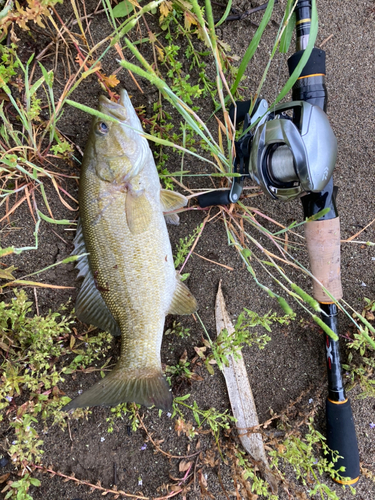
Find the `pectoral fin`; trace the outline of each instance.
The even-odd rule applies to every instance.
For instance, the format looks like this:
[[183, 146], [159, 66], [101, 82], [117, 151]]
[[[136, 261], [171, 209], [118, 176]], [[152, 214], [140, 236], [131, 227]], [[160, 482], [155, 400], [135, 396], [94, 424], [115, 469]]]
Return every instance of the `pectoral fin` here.
[[164, 216], [166, 223], [173, 225], [179, 225], [179, 216], [175, 213], [164, 213]]
[[[167, 190], [162, 189], [160, 195], [160, 199], [162, 206], [163, 212], [169, 212], [186, 206], [188, 201], [187, 198], [179, 193], [173, 191]], [[179, 217], [176, 213], [168, 214], [164, 214], [166, 222], [171, 224], [178, 225], [179, 223]]]
[[170, 314], [184, 315], [191, 314], [197, 311], [198, 307], [195, 297], [191, 293], [187, 286], [177, 277], [177, 284], [175, 292], [170, 306], [168, 312]]
[[126, 217], [128, 226], [131, 233], [136, 235], [142, 233], [147, 230], [150, 224], [152, 217], [152, 210], [151, 205], [147, 198], [147, 196], [143, 193], [139, 195], [135, 195], [129, 190], [126, 197]]

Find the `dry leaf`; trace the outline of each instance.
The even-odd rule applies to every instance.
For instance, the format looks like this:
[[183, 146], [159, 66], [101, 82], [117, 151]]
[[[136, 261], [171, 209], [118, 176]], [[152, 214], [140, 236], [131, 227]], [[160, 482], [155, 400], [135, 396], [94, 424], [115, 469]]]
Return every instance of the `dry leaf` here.
[[13, 271], [17, 269], [15, 266], [12, 266], [8, 268], [3, 270], [0, 270], [0, 279], [11, 280], [15, 280], [15, 278], [12, 274]]
[[367, 311], [366, 314], [366, 319], [370, 321], [374, 320], [375, 318], [374, 314], [370, 311]]
[[286, 451], [286, 447], [282, 444], [279, 444], [277, 447], [278, 453], [282, 454]]
[[202, 347], [194, 347], [195, 352], [196, 352], [201, 359], [205, 360], [206, 359], [206, 355], [205, 357], [204, 353], [207, 349], [208, 348], [204, 346]]
[[172, 10], [172, 2], [168, 1], [165, 1], [160, 4], [159, 8], [161, 15], [160, 21], [161, 20], [162, 22], [164, 18], [168, 16], [168, 15]]
[[205, 487], [207, 487], [207, 481], [204, 475], [200, 469], [198, 472], [198, 477], [200, 484], [204, 486]]
[[5, 482], [8, 478], [9, 478], [10, 474], [9, 472], [1, 476], [0, 477], [0, 484]]
[[215, 461], [215, 451], [211, 450], [208, 450], [204, 458], [203, 463], [209, 465], [212, 469], [216, 464], [217, 466], [217, 461]]
[[185, 350], [181, 357], [180, 358], [179, 362], [183, 364], [185, 364], [187, 360], [187, 351], [185, 348]]
[[103, 81], [108, 87], [113, 88], [117, 86], [120, 82], [117, 77], [117, 76], [113, 74], [109, 76], [103, 75], [102, 74]]
[[162, 62], [164, 61], [164, 52], [161, 47], [156, 46], [156, 47], [158, 54], [158, 60]]
[[10, 346], [0, 341], [0, 349], [4, 350], [4, 351], [8, 352], [10, 348]]
[[177, 485], [171, 485], [170, 488], [171, 492], [180, 492], [181, 490], [181, 486], [176, 484]]
[[192, 24], [197, 25], [197, 20], [194, 15], [190, 12], [189, 11], [185, 11], [184, 16], [184, 24], [186, 29], [189, 30]]
[[180, 472], [184, 472], [188, 470], [192, 465], [193, 463], [192, 461], [182, 460], [179, 464], [179, 470]]

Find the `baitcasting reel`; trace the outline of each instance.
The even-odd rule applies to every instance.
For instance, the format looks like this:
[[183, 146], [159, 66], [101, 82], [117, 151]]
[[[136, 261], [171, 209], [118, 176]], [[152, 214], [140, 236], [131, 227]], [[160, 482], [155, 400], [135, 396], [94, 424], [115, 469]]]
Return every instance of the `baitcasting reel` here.
[[[235, 177], [230, 190], [219, 190], [199, 196], [198, 200], [201, 207], [212, 205], [236, 203], [242, 191], [245, 178], [249, 177], [260, 186], [264, 193], [276, 200], [289, 201], [306, 193], [322, 191], [330, 179], [335, 165], [337, 153], [337, 142], [325, 112], [319, 107], [304, 101], [294, 101], [279, 105], [267, 112], [268, 106], [267, 101], [258, 99], [250, 117], [248, 113], [250, 101], [237, 103], [237, 122], [243, 121], [243, 136], [235, 143], [236, 153], [233, 172], [241, 174], [241, 177]], [[230, 117], [234, 122], [234, 106], [230, 111]], [[258, 120], [254, 133], [249, 129]]]

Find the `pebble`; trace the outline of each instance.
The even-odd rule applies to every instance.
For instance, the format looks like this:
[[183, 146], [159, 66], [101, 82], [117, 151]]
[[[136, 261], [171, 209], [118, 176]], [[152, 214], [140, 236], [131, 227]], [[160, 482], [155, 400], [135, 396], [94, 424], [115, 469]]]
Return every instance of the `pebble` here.
[[9, 458], [7, 457], [2, 457], [0, 460], [0, 467], [5, 467], [9, 462]]

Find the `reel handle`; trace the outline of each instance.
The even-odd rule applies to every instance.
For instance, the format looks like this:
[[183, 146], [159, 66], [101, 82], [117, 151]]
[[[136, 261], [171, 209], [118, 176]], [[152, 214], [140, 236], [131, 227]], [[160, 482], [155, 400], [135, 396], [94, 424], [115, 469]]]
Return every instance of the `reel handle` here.
[[197, 196], [198, 203], [201, 208], [205, 208], [214, 205], [227, 205], [231, 203], [229, 195], [230, 195], [230, 190], [229, 189], [225, 190], [217, 190]]

